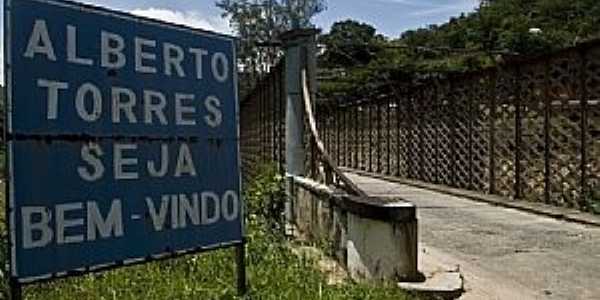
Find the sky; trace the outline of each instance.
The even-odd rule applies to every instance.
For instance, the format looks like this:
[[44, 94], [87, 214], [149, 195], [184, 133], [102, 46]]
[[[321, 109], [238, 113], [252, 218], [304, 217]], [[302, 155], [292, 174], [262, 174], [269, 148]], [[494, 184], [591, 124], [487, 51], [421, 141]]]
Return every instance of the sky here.
[[[378, 32], [390, 37], [397, 37], [405, 30], [418, 28], [431, 24], [437, 24], [445, 22], [452, 16], [456, 16], [463, 12], [472, 12], [477, 5], [478, 0], [327, 0], [327, 10], [315, 18], [315, 23], [326, 32], [334, 22], [351, 18], [363, 22], [368, 23], [377, 28]], [[117, 10], [125, 11], [144, 16], [204, 29], [225, 33], [232, 33], [227, 20], [222, 18], [220, 10], [214, 5], [215, 0], [81, 0], [84, 2]], [[0, 83], [4, 83], [4, 72], [0, 72]], [[0, 61], [3, 61], [3, 51], [0, 51]], [[0, 7], [3, 11], [3, 1], [0, 1]], [[0, 49], [4, 47], [2, 38]]]

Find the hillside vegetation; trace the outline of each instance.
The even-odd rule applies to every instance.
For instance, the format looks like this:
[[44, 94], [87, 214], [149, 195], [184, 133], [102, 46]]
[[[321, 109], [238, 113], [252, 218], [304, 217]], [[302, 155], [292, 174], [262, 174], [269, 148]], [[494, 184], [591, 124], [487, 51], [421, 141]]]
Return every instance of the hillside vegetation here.
[[334, 24], [330, 33], [322, 36], [320, 41], [326, 48], [325, 54], [321, 57], [320, 66], [327, 69], [335, 69], [344, 68], [343, 78], [323, 83], [322, 90], [326, 95], [351, 90], [356, 86], [368, 86], [383, 80], [407, 80], [433, 72], [437, 73], [475, 70], [495, 65], [507, 56], [534, 56], [571, 46], [598, 37], [600, 32], [600, 0], [491, 0], [482, 2], [480, 7], [473, 12], [454, 17], [444, 24], [406, 31], [398, 38], [389, 38], [376, 34], [376, 30], [372, 26], [349, 20]]

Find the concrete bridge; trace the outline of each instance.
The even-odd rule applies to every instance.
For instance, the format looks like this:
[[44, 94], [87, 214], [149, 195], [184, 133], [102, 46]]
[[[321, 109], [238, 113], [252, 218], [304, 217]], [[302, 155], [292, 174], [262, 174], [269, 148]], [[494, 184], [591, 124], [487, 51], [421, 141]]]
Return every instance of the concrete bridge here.
[[419, 269], [428, 274], [458, 270], [463, 277], [465, 292], [460, 299], [598, 299], [600, 288], [597, 281], [600, 277], [600, 219], [595, 220], [596, 225], [584, 225], [547, 216], [468, 199], [387, 180], [379, 179], [355, 173], [347, 173], [350, 178], [370, 195], [382, 197], [400, 197], [416, 205], [419, 224]]
[[[522, 62], [474, 74], [450, 75], [421, 82], [383, 84], [370, 95], [352, 96], [342, 99], [321, 99], [317, 101], [314, 52], [314, 31], [298, 31], [284, 35], [285, 61], [263, 77], [241, 104], [241, 145], [244, 175], [249, 180], [261, 163], [276, 163], [284, 176], [301, 183], [300, 192], [288, 184], [288, 197], [292, 203], [288, 218], [309, 235], [328, 238], [337, 246], [336, 255], [353, 274], [356, 269], [371, 273], [368, 277], [392, 279], [399, 276], [414, 281], [411, 269], [418, 256], [418, 271], [433, 281], [444, 290], [444, 273], [459, 274], [465, 291], [461, 299], [598, 299], [600, 292], [600, 217], [592, 213], [600, 211], [600, 200], [596, 197], [600, 187], [600, 92], [599, 44], [566, 50], [538, 61]], [[401, 283], [404, 288], [427, 289], [427, 284]], [[377, 243], [385, 244], [390, 253], [383, 253]], [[413, 237], [417, 219], [418, 238]], [[376, 221], [356, 223], [363, 218]], [[456, 286], [448, 286], [447, 291], [456, 290]]]

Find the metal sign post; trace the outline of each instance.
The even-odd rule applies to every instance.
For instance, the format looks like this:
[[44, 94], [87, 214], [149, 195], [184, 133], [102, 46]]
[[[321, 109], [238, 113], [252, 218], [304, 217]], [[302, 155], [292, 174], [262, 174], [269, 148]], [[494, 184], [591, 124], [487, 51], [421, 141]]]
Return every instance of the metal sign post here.
[[14, 280], [10, 280], [9, 285], [10, 290], [9, 293], [9, 299], [16, 300], [21, 300], [22, 298], [22, 292], [21, 285], [18, 281]]
[[243, 208], [240, 190], [239, 124], [236, 69], [235, 44], [232, 37], [161, 22], [92, 6], [61, 0], [5, 0], [5, 67], [7, 87], [7, 121], [6, 132], [8, 156], [7, 190], [8, 200], [7, 210], [10, 245], [10, 274], [13, 297], [20, 298], [20, 285], [93, 272], [177, 256], [228, 247], [237, 247], [241, 290], [245, 290]]
[[245, 247], [245, 240], [244, 242], [236, 246], [236, 256], [237, 278], [237, 285], [238, 295], [242, 296], [247, 293], [247, 286], [246, 267], [245, 258], [246, 254]]

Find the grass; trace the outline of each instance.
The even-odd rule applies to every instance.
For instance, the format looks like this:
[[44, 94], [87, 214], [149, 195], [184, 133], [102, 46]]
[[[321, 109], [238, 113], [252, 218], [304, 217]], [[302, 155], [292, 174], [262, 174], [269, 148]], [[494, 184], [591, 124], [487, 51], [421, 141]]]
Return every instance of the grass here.
[[[247, 299], [415, 299], [391, 285], [372, 285], [347, 282], [337, 286], [328, 286], [324, 275], [316, 269], [314, 262], [292, 254], [280, 232], [281, 200], [280, 185], [281, 181], [271, 170], [263, 173], [247, 189], [245, 195], [249, 212], [247, 225], [249, 242], [248, 247], [247, 269], [250, 289]], [[76, 278], [65, 279], [26, 287], [24, 291], [25, 299], [37, 300], [60, 299], [149, 299], [236, 299], [234, 254], [233, 248], [199, 255], [187, 256], [182, 258], [130, 267]], [[7, 263], [5, 237], [2, 241], [3, 252], [0, 257], [2, 265]], [[1, 288], [5, 297], [6, 283]]]

